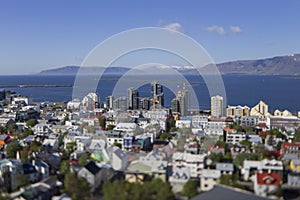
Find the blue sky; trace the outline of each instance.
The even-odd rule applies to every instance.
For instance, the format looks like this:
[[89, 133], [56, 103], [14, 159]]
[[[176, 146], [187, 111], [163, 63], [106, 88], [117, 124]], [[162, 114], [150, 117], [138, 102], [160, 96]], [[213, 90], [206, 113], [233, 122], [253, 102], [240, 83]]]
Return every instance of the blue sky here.
[[156, 0], [149, 1], [145, 0], [133, 1], [86, 1], [56, 0], [42, 1], [38, 0], [18, 1], [0, 1], [0, 58], [1, 74], [26, 74], [35, 73], [41, 70], [69, 65], [79, 65], [88, 53], [98, 44], [112, 35], [133, 28], [158, 26], [163, 27], [168, 26], [184, 32], [202, 45], [216, 63], [233, 60], [265, 58], [280, 55], [286, 55], [300, 52], [300, 11], [300, 1], [294, 0], [253, 0], [249, 1], [231, 0], [226, 1], [206, 0], [177, 1], [171, 0], [162, 1]]

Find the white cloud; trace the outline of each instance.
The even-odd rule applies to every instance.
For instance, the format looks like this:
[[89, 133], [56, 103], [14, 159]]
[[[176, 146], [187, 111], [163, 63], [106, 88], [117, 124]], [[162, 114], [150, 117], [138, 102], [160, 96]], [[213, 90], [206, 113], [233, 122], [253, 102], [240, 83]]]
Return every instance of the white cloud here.
[[227, 33], [223, 27], [214, 25], [215, 26], [206, 27], [206, 30], [210, 32], [216, 32], [220, 35], [226, 35]]
[[238, 26], [230, 26], [231, 31], [235, 33], [241, 33], [244, 31]]
[[164, 28], [170, 29], [173, 30], [180, 32], [184, 32], [183, 28], [181, 24], [177, 22], [173, 22], [175, 23], [171, 23], [169, 24], [164, 26]]

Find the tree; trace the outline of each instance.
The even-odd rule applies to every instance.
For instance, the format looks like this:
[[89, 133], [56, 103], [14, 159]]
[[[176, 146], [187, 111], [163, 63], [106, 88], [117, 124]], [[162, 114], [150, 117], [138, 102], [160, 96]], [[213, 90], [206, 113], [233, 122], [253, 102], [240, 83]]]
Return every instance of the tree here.
[[22, 149], [21, 154], [21, 161], [24, 163], [29, 161], [28, 153], [29, 149], [30, 148], [26, 147]]
[[212, 153], [208, 156], [209, 160], [210, 158], [214, 164], [221, 162], [223, 158], [223, 154], [221, 153]]
[[257, 160], [257, 156], [255, 154], [247, 153], [240, 153], [240, 155], [239, 153], [233, 161], [233, 164], [237, 167], [239, 167], [243, 165], [244, 160]]
[[0, 126], [0, 133], [2, 134], [7, 133], [7, 131], [6, 127], [2, 126]]
[[185, 184], [183, 188], [183, 192], [182, 194], [187, 197], [190, 198], [191, 198], [197, 195], [198, 193], [198, 188], [196, 182], [190, 179], [185, 183]]
[[83, 178], [78, 178], [77, 174], [75, 173], [69, 172], [65, 175], [64, 184], [64, 192], [70, 196], [73, 200], [89, 200], [90, 198], [90, 189], [91, 189], [88, 182]]
[[23, 133], [21, 135], [20, 134], [18, 138], [21, 139], [23, 139], [29, 136], [30, 135], [34, 135], [34, 132], [33, 131], [29, 129], [25, 129]]
[[62, 161], [60, 167], [59, 171], [61, 175], [62, 174], [67, 174], [70, 170], [70, 162], [68, 161]]
[[160, 140], [164, 141], [168, 139], [171, 139], [172, 137], [173, 136], [169, 133], [164, 132], [164, 133], [161, 134], [159, 138]]
[[107, 130], [113, 130], [115, 127], [115, 125], [107, 125]]
[[9, 133], [15, 133], [17, 131], [18, 127], [16, 124], [9, 124], [7, 129]]
[[81, 155], [79, 159], [79, 163], [80, 165], [84, 165], [88, 163], [89, 156], [85, 153], [86, 154]]
[[242, 140], [244, 141], [238, 142], [242, 145], [245, 146], [249, 149], [251, 149], [252, 145], [252, 143], [251, 142], [247, 140]]
[[283, 135], [282, 134], [278, 129], [273, 129], [270, 131], [270, 135], [272, 135], [276, 137], [277, 138], [282, 138]]
[[16, 158], [16, 154], [17, 152], [22, 150], [22, 146], [20, 145], [18, 141], [15, 140], [13, 141], [8, 144], [7, 143], [6, 149], [7, 157], [10, 158]]
[[300, 129], [297, 129], [294, 135], [293, 143], [294, 142], [300, 142]]
[[30, 150], [32, 150], [34, 152], [38, 152], [42, 150], [43, 148], [42, 143], [39, 142], [34, 140], [34, 141], [31, 142], [30, 146]]
[[30, 119], [26, 122], [26, 126], [29, 127], [33, 127], [37, 124], [37, 120], [35, 119]]
[[105, 130], [106, 124], [106, 118], [104, 117], [100, 117], [99, 120], [99, 124], [103, 130], [104, 128]]

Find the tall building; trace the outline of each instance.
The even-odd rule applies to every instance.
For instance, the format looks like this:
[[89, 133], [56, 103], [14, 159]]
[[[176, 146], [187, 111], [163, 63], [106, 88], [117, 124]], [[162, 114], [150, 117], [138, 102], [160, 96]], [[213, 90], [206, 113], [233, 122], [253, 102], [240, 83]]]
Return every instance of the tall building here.
[[184, 85], [182, 90], [180, 90], [176, 93], [176, 97], [172, 100], [172, 111], [175, 112], [180, 113], [182, 117], [183, 116], [186, 116], [188, 112], [188, 92], [185, 88], [185, 85]]
[[135, 110], [139, 108], [139, 95], [138, 91], [133, 88], [128, 88], [127, 99], [127, 106], [129, 110]]
[[157, 100], [157, 102], [153, 101], [153, 103], [157, 103], [158, 104], [162, 107], [164, 107], [164, 101], [163, 86], [157, 82], [156, 81], [152, 81], [154, 82], [151, 82], [151, 99], [156, 100]]
[[223, 116], [223, 109], [224, 111], [223, 104], [223, 97], [222, 97], [218, 95], [216, 96], [211, 97], [211, 116], [214, 117], [219, 117]]
[[113, 108], [113, 104], [114, 98], [113, 96], [109, 96], [107, 97], [106, 98], [106, 108], [108, 109], [112, 109]]
[[113, 109], [119, 109], [123, 111], [126, 111], [127, 109], [127, 98], [125, 97], [120, 97], [116, 99], [113, 101]]
[[84, 97], [81, 103], [81, 109], [85, 111], [93, 111], [98, 107], [99, 99], [98, 95], [95, 93], [90, 93]]
[[151, 107], [149, 98], [142, 98], [141, 100], [140, 98], [139, 105], [139, 109], [146, 110], [150, 110], [150, 105]]

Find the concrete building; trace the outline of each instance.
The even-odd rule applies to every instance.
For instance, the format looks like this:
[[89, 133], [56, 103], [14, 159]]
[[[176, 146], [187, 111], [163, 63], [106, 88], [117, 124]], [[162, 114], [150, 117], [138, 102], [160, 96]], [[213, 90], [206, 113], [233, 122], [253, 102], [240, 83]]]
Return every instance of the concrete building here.
[[200, 181], [200, 185], [201, 191], [207, 191], [212, 190], [217, 181], [220, 177], [221, 176], [221, 172], [219, 170], [203, 169]]
[[268, 111], [268, 106], [265, 102], [261, 101], [257, 104], [257, 105], [252, 108], [251, 107], [250, 115], [253, 116], [264, 117], [271, 116], [271, 115]]
[[[164, 107], [164, 99], [163, 86], [157, 82], [156, 81], [152, 81], [154, 82], [151, 82], [151, 99], [159, 101], [157, 103], [160, 107]], [[152, 102], [155, 104], [157, 102]]]
[[127, 98], [125, 97], [120, 97], [116, 99], [113, 101], [113, 109], [118, 109], [122, 111], [126, 111], [127, 109]]
[[127, 106], [129, 110], [135, 110], [139, 108], [139, 94], [137, 90], [133, 88], [128, 88], [127, 93]]
[[106, 108], [108, 109], [112, 109], [113, 107], [114, 97], [113, 96], [110, 96], [106, 97]]
[[218, 95], [216, 96], [211, 97], [211, 116], [214, 117], [219, 117], [223, 116], [223, 109], [224, 111], [223, 102], [223, 97], [222, 97]]
[[250, 114], [250, 108], [247, 106], [243, 106], [237, 105], [239, 106], [227, 106], [226, 111], [226, 116], [229, 117], [238, 117], [249, 116]]

